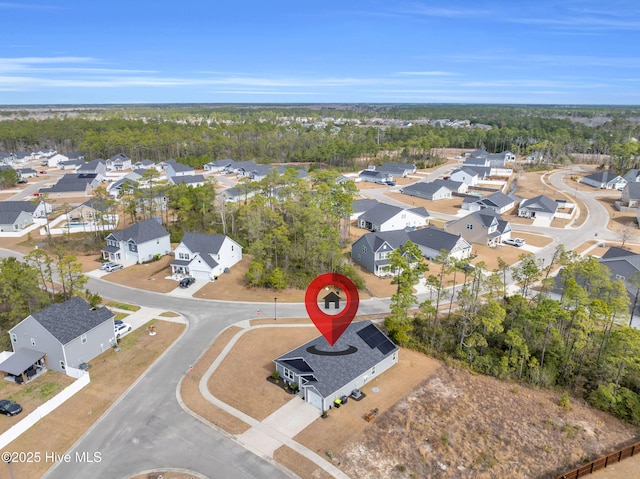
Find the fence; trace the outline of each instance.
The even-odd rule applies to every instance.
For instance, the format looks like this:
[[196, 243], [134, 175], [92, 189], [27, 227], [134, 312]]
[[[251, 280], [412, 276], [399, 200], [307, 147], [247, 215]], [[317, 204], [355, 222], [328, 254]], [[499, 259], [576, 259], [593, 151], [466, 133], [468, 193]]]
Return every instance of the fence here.
[[58, 394], [37, 408], [25, 417], [19, 422], [0, 435], [0, 449], [4, 448], [40, 420], [58, 407], [91, 382], [88, 372], [81, 372], [83, 373], [75, 382], [68, 386]]
[[600, 458], [563, 474], [556, 479], [578, 479], [585, 476], [619, 462], [624, 459], [640, 454], [640, 441], [630, 446], [623, 448], [616, 452]]

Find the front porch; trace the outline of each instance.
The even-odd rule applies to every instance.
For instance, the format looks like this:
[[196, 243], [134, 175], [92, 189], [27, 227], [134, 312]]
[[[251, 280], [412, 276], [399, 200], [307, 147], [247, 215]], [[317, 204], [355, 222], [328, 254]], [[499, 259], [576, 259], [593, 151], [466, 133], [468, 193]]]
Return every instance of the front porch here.
[[12, 354], [10, 357], [0, 364], [0, 371], [5, 373], [4, 379], [17, 384], [22, 384], [27, 383], [38, 377], [46, 372], [48, 368], [46, 353], [39, 351], [22, 348]]

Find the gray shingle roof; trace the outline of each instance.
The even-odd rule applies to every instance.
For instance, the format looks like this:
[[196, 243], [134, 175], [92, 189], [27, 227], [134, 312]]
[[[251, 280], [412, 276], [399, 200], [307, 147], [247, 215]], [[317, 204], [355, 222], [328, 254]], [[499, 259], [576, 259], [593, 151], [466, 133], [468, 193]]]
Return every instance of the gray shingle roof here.
[[402, 193], [413, 196], [430, 196], [437, 192], [442, 188], [450, 189], [447, 186], [433, 182], [429, 183], [423, 182], [419, 182], [414, 184], [406, 186], [401, 189]]
[[620, 176], [606, 171], [601, 171], [603, 172], [598, 172], [585, 176], [585, 179], [589, 179], [595, 182], [606, 183], [610, 182], [614, 180]]
[[[391, 343], [389, 352], [385, 354], [378, 348], [369, 346], [358, 333], [370, 326], [377, 328], [371, 321], [353, 322], [331, 348], [324, 337], [320, 336], [289, 352], [279, 357], [274, 361], [300, 373], [312, 374], [316, 381], [311, 383], [323, 397], [327, 397], [366, 372], [389, 356], [397, 352], [399, 348]], [[313, 347], [321, 351], [340, 351], [345, 350], [351, 346], [358, 348], [356, 353], [345, 355], [335, 355], [329, 356], [311, 353], [306, 349]], [[385, 340], [391, 342], [385, 335]]]
[[373, 224], [381, 224], [403, 211], [403, 208], [383, 203], [378, 203], [378, 204], [369, 209], [364, 213], [360, 217], [361, 220], [369, 221]]
[[437, 179], [432, 182], [433, 184], [442, 185], [448, 188], [453, 191], [457, 191], [463, 184], [463, 182], [460, 182], [449, 179], [446, 180], [442, 179]]
[[468, 196], [464, 198], [463, 203], [480, 203], [481, 205], [486, 206], [502, 208], [514, 202], [514, 200], [500, 191], [497, 191], [486, 196], [478, 197]]
[[204, 183], [205, 179], [203, 175], [198, 174], [196, 175], [191, 175], [175, 176], [171, 177], [171, 181], [175, 184], [185, 184], [200, 183]]
[[170, 163], [173, 170], [176, 172], [194, 171], [194, 168], [190, 166], [180, 163], [174, 160], [172, 163], [169, 159], [166, 163]]
[[558, 204], [550, 198], [543, 195], [540, 195], [533, 198], [524, 200], [520, 204], [519, 208], [526, 208], [532, 211], [536, 211], [554, 213], [557, 211]]
[[14, 224], [22, 212], [20, 211], [0, 211], [0, 225], [10, 225]]
[[104, 306], [96, 310], [92, 310], [87, 302], [83, 299], [79, 297], [75, 297], [63, 303], [54, 304], [38, 312], [30, 315], [56, 338], [62, 345], [66, 344], [99, 325], [108, 320], [113, 320], [114, 314]]
[[114, 162], [115, 161], [131, 161], [129, 157], [128, 157], [122, 153], [119, 153], [110, 158], [110, 161]]
[[640, 199], [640, 182], [629, 182], [625, 187], [630, 199], [635, 200]]
[[96, 174], [78, 174], [70, 173], [62, 176], [55, 185], [50, 188], [41, 188], [41, 192], [61, 193], [66, 192], [85, 192], [87, 185], [93, 182], [97, 176]]
[[366, 211], [379, 203], [377, 200], [368, 198], [364, 198], [360, 199], [354, 200], [352, 206], [354, 214], [355, 213], [365, 212]]
[[156, 219], [147, 219], [122, 230], [112, 232], [109, 236], [114, 238], [119, 241], [127, 241], [131, 239], [137, 244], [170, 235]]
[[443, 250], [452, 251], [460, 239], [460, 235], [449, 233], [436, 227], [429, 227], [407, 232], [409, 238], [413, 243], [433, 249], [437, 251]]
[[198, 233], [188, 232], [184, 234], [181, 242], [193, 253], [200, 253], [201, 255], [208, 254], [218, 254], [219, 251], [226, 237], [223, 235]]
[[25, 211], [33, 214], [40, 203], [34, 204], [28, 201], [0, 201], [0, 212], [18, 212]]

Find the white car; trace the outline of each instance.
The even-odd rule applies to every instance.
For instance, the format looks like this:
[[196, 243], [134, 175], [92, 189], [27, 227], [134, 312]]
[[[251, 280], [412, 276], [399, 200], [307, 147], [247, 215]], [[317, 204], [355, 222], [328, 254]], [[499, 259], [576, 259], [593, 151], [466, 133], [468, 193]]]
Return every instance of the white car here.
[[118, 263], [112, 262], [104, 262], [106, 263], [102, 263], [99, 267], [100, 270], [106, 270], [107, 268], [117, 264]]
[[521, 238], [512, 238], [510, 239], [506, 239], [501, 243], [517, 247], [520, 247], [526, 244], [525, 240]]
[[110, 272], [116, 271], [123, 268], [123, 265], [118, 263], [113, 263], [104, 268], [105, 271]]
[[114, 325], [115, 329], [115, 334], [116, 338], [119, 338], [132, 330], [132, 326], [130, 324], [122, 322], [120, 322]]

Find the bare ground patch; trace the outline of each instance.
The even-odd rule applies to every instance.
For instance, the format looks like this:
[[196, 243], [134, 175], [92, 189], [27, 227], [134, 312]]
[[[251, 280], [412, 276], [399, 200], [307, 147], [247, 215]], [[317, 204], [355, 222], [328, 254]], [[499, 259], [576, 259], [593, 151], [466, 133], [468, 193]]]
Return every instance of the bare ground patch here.
[[596, 457], [637, 436], [639, 430], [608, 415], [572, 400], [569, 409], [558, 406], [559, 393], [529, 388], [449, 367], [443, 367], [374, 422], [368, 431], [348, 443], [339, 454], [343, 470], [352, 477], [373, 478], [377, 477], [489, 478], [502, 477], [517, 478], [544, 477], [579, 463], [586, 458]]
[[102, 279], [115, 283], [154, 292], [165, 293], [172, 291], [178, 286], [178, 281], [165, 278], [171, 274], [170, 263], [174, 260], [173, 256], [165, 255], [156, 261], [144, 264], [137, 264], [103, 276]]
[[[279, 463], [293, 471], [299, 476], [303, 478], [324, 479], [329, 479], [334, 477], [322, 469], [316, 464], [304, 456], [287, 446], [282, 446], [274, 452], [274, 459]], [[326, 456], [324, 458], [329, 460]]]
[[388, 192], [384, 194], [393, 199], [404, 203], [409, 207], [424, 207], [431, 213], [441, 213], [453, 215], [457, 215], [461, 208], [463, 197], [454, 197], [450, 199], [434, 201], [407, 195], [397, 192]]

